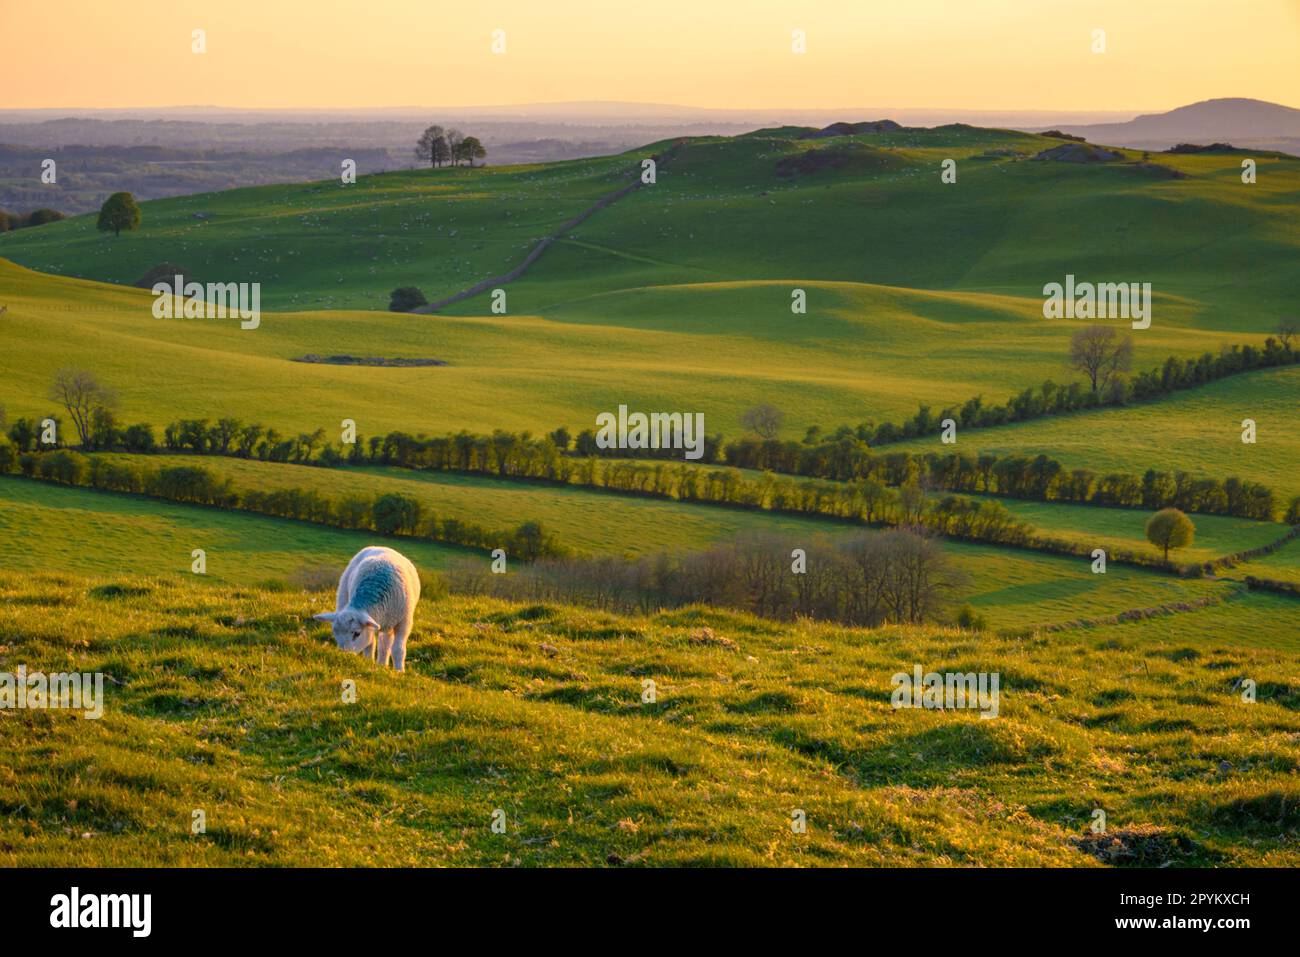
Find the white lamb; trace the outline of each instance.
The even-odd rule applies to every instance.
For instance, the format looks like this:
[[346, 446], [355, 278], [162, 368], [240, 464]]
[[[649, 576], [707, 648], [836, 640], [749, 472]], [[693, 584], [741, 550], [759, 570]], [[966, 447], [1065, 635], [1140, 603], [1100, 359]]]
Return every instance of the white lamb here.
[[404, 671], [406, 641], [411, 631], [415, 608], [420, 596], [420, 583], [417, 571], [409, 560], [393, 549], [381, 546], [367, 546], [353, 557], [340, 578], [334, 612], [315, 614], [315, 619], [331, 623], [333, 636], [339, 648], [356, 653], [367, 653], [383, 667], [388, 665], [390, 657], [396, 670]]

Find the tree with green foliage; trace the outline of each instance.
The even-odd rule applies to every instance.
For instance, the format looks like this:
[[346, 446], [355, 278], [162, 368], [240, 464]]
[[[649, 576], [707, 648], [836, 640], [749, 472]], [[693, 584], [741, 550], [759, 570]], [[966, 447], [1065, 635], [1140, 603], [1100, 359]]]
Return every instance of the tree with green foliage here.
[[418, 287], [400, 287], [390, 292], [390, 300], [389, 311], [398, 312], [409, 312], [416, 308], [427, 304], [427, 299]]
[[373, 519], [376, 531], [383, 535], [414, 534], [418, 527], [421, 515], [421, 503], [411, 496], [399, 493], [387, 493], [376, 499], [372, 507]]
[[40, 226], [49, 223], [60, 221], [66, 218], [64, 214], [56, 210], [48, 208], [39, 208], [29, 213], [25, 218], [22, 225], [26, 227]]
[[111, 195], [103, 204], [100, 211], [97, 226], [100, 231], [113, 231], [117, 237], [123, 229], [130, 231], [138, 228], [141, 221], [141, 211], [131, 192], [118, 192]]
[[1170, 549], [1186, 548], [1193, 540], [1195, 528], [1188, 516], [1177, 508], [1165, 508], [1156, 513], [1146, 524], [1145, 531], [1147, 540], [1157, 547], [1163, 549], [1164, 557], [1167, 562]]
[[463, 139], [459, 145], [459, 158], [464, 159], [468, 165], [473, 166], [476, 161], [484, 160], [487, 154], [486, 149], [478, 138], [469, 135]]

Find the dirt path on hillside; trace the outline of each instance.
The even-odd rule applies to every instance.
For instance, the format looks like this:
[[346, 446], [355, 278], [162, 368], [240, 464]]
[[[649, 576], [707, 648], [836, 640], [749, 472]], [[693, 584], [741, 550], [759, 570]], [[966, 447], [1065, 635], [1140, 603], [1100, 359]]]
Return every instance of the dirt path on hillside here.
[[[518, 266], [506, 273], [487, 278], [453, 295], [410, 310], [414, 314], [431, 314], [447, 306], [516, 280], [526, 272], [554, 241], [578, 226], [600, 210], [604, 209], [643, 186], [639, 168], [632, 181], [625, 186], [603, 197], [574, 217], [564, 223], [553, 232], [539, 240]], [[680, 140], [661, 154], [652, 155], [657, 171], [686, 141]]]

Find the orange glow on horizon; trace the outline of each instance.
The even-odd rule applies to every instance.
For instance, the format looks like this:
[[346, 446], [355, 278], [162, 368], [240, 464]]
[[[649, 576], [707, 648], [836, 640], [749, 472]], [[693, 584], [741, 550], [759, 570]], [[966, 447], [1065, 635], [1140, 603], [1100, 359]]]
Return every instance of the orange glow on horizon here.
[[[73, 0], [56, 4], [2, 0], [0, 35], [6, 39], [0, 108], [93, 108], [213, 105], [232, 107], [344, 109], [426, 105], [459, 106], [605, 100], [737, 109], [889, 106], [981, 110], [1161, 110], [1216, 96], [1248, 96], [1300, 107], [1300, 0], [1256, 0], [1239, 6], [1198, 0], [915, 0], [902, 5], [864, 0], [653, 0], [645, 3], [574, 0], [454, 4], [414, 0], [226, 0], [199, 3], [182, 0]], [[206, 53], [191, 53], [191, 32], [206, 31]], [[791, 52], [794, 29], [806, 31], [807, 53]], [[1094, 29], [1106, 30], [1106, 53], [1091, 51]], [[494, 29], [505, 30], [505, 53], [491, 52]]]

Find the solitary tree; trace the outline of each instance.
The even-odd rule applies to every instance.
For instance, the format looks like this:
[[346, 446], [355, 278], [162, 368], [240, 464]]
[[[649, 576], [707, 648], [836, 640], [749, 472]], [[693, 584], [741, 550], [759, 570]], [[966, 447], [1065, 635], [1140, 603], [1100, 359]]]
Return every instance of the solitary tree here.
[[111, 195], [103, 204], [100, 211], [97, 226], [100, 231], [113, 231], [117, 237], [123, 229], [130, 231], [138, 228], [141, 221], [141, 211], [131, 192], [118, 192]]
[[1132, 358], [1132, 344], [1130, 336], [1118, 334], [1111, 326], [1091, 325], [1074, 333], [1071, 340], [1069, 364], [1072, 369], [1085, 373], [1089, 377], [1093, 393], [1105, 387], [1115, 374], [1128, 371]]
[[774, 406], [765, 403], [751, 408], [742, 414], [741, 423], [744, 427], [755, 432], [761, 437], [768, 440], [775, 439], [781, 430], [784, 420], [784, 414]]
[[1195, 528], [1192, 522], [1181, 510], [1174, 508], [1167, 508], [1159, 511], [1146, 523], [1145, 532], [1148, 541], [1157, 547], [1163, 549], [1165, 561], [1168, 560], [1169, 550], [1189, 546], [1193, 539]]
[[427, 300], [421, 290], [416, 287], [400, 287], [391, 291], [389, 310], [395, 312], [408, 312], [419, 306], [427, 304]]
[[88, 448], [91, 444], [93, 416], [97, 410], [113, 408], [116, 404], [116, 397], [112, 390], [104, 386], [88, 371], [64, 368], [56, 372], [49, 394], [51, 399], [62, 403], [72, 419], [77, 430], [82, 448]]
[[478, 138], [470, 136], [465, 138], [460, 144], [460, 154], [467, 164], [473, 166], [475, 161], [486, 159], [486, 150]]
[[1284, 349], [1290, 350], [1293, 339], [1300, 333], [1300, 322], [1293, 318], [1285, 318], [1279, 321], [1276, 331], [1281, 344]]
[[450, 152], [444, 128], [439, 125], [432, 125], [426, 129], [417, 142], [415, 150], [417, 158], [428, 161], [432, 167], [444, 162], [449, 158]]

